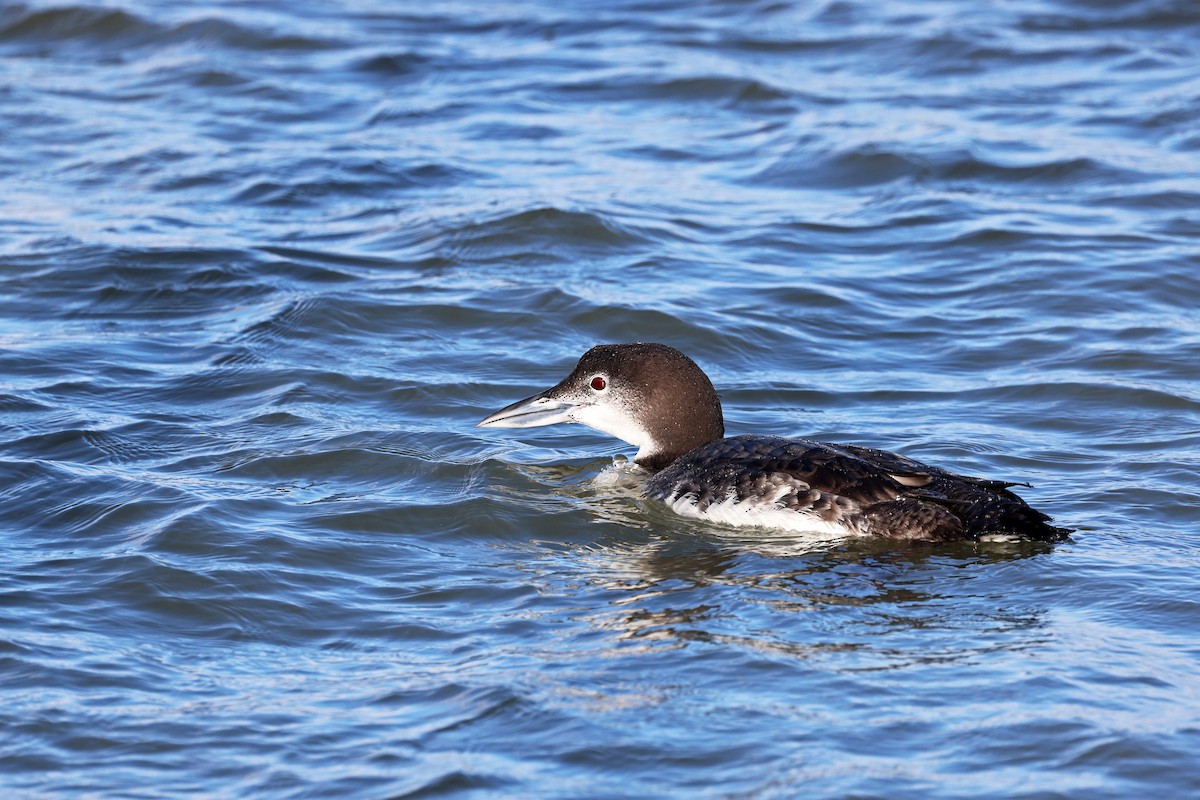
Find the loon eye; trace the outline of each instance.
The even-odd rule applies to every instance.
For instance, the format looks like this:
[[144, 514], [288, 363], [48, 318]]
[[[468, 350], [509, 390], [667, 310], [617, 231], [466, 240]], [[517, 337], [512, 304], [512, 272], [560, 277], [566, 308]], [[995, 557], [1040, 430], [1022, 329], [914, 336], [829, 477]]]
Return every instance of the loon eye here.
[[601, 391], [605, 389], [607, 385], [606, 381], [603, 376], [597, 375], [592, 378], [590, 382], [591, 388], [597, 391]]

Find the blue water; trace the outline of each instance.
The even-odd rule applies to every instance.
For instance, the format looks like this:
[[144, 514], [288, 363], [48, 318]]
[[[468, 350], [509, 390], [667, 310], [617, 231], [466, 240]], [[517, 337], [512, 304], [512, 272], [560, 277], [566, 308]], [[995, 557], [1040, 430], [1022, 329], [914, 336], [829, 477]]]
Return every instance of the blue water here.
[[[1175, 798], [1200, 794], [1200, 6], [1189, 2], [909, 2], [394, 2], [37, 1], [0, 5], [0, 787], [5, 797], [472, 798]], [[584, 427], [503, 432], [472, 427], [489, 412], [557, 381], [592, 343], [661, 340], [691, 354], [719, 387], [730, 433], [775, 433], [885, 448], [971, 475], [1031, 482], [1023, 497], [1077, 532], [1066, 543], [926, 545], [728, 530], [681, 518], [638, 497], [614, 462], [632, 449]]]

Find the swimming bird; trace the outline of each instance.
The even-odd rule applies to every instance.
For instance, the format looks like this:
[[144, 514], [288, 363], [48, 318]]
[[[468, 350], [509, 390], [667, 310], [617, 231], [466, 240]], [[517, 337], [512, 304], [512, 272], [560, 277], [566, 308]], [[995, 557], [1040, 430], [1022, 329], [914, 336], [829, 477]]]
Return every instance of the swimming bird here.
[[662, 343], [637, 343], [597, 345], [586, 352], [569, 375], [553, 387], [501, 409], [479, 422], [477, 427], [524, 428], [563, 423], [581, 423], [638, 447], [634, 462], [651, 472], [644, 494], [664, 503], [678, 513], [732, 525], [931, 541], [1019, 538], [1058, 540], [1071, 531], [1051, 525], [1049, 517], [1028, 505], [1009, 488], [1023, 484], [964, 476], [887, 451], [801, 439], [756, 435], [725, 437], [721, 402], [708, 376], [685, 354]]

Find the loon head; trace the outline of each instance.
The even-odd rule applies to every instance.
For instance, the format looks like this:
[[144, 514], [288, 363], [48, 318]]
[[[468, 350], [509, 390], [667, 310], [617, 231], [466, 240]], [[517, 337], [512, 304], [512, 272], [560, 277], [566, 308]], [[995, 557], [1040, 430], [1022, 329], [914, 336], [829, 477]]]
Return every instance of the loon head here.
[[569, 375], [553, 387], [497, 411], [478, 423], [476, 427], [529, 428], [567, 422], [579, 423], [614, 436], [638, 447], [635, 462], [649, 469], [659, 470], [687, 451], [723, 437], [724, 431], [720, 401], [709, 379], [691, 359], [674, 348], [658, 343], [599, 344], [586, 352]]

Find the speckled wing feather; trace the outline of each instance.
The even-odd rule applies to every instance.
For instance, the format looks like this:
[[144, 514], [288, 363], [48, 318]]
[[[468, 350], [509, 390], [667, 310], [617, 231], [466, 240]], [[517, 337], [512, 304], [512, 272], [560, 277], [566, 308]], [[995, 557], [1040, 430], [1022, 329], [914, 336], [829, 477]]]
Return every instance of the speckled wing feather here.
[[732, 500], [749, 510], [768, 503], [797, 512], [815, 524], [841, 526], [849, 533], [929, 540], [974, 539], [987, 534], [1020, 534], [1042, 539], [1060, 537], [1062, 532], [1046, 524], [1048, 519], [1006, 489], [1010, 484], [960, 476], [889, 452], [851, 446], [840, 446], [805, 440], [760, 436], [740, 436], [715, 441], [685, 454], [648, 481], [646, 496], [672, 504], [682, 498], [694, 503], [697, 511]]
[[891, 472], [899, 473], [902, 469], [915, 470], [930, 476], [920, 493], [924, 497], [953, 509], [962, 522], [967, 538], [976, 539], [982, 536], [1014, 534], [1044, 540], [1064, 539], [1072, 530], [1053, 526], [1049, 516], [1031, 507], [1009, 488], [1016, 486], [1030, 486], [1026, 483], [986, 479], [958, 474], [944, 469], [923, 464], [893, 453], [848, 445], [845, 450], [853, 455], [876, 464]]

